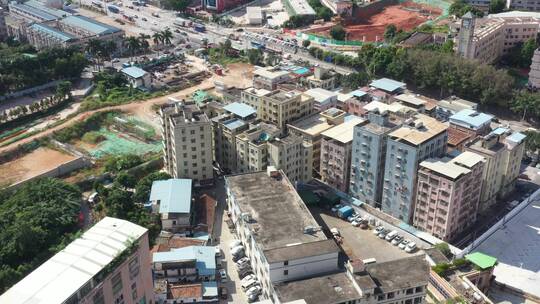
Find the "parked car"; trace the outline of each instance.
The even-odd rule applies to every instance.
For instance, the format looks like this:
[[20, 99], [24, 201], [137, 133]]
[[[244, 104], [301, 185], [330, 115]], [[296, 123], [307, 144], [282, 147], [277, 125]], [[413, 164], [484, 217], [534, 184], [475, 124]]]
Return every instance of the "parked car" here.
[[239, 272], [245, 270], [252, 270], [251, 265], [248, 263], [243, 263], [245, 264], [237, 265], [237, 268]]
[[254, 274], [248, 274], [250, 275], [246, 275], [242, 280], [241, 278], [241, 283], [248, 282], [246, 281], [252, 280], [256, 280], [256, 278]]
[[258, 302], [259, 298], [258, 299], [258, 295], [254, 294], [251, 294], [247, 296], [248, 300], [247, 302], [250, 303]]
[[390, 231], [389, 229], [384, 229], [383, 231], [378, 234], [378, 237], [382, 239], [386, 239], [385, 238]]
[[334, 227], [335, 228], [331, 228], [330, 230], [333, 235], [333, 236], [337, 237], [335, 236], [340, 236], [340, 233], [338, 229]]
[[347, 219], [347, 221], [352, 223], [356, 218], [356, 215], [352, 214], [354, 215], [349, 216]]
[[249, 280], [244, 282], [242, 282], [241, 286], [242, 290], [246, 291], [254, 285], [259, 283], [258, 282], [258, 281], [254, 279]]
[[396, 246], [400, 244], [403, 241], [403, 237], [401, 235], [397, 235], [391, 242], [392, 245]]
[[415, 243], [414, 242], [410, 242], [410, 244], [409, 242], [405, 248], [405, 252], [410, 253], [414, 252], [415, 251], [417, 247]]
[[146, 22], [148, 20], [144, 17], [142, 17], [141, 20]]
[[249, 264], [250, 263], [250, 259], [248, 257], [244, 257], [242, 258], [237, 261], [236, 262], [238, 266], [245, 264]]
[[254, 285], [247, 290], [246, 293], [248, 296], [254, 294], [258, 296], [262, 291], [262, 289], [260, 285], [256, 284], [257, 285]]
[[242, 245], [242, 242], [239, 240], [234, 240], [229, 243], [229, 248], [232, 249], [235, 247]]
[[245, 255], [243, 251], [241, 253], [237, 255], [232, 257], [233, 262], [235, 262], [244, 257]]
[[394, 230], [390, 232], [385, 236], [385, 240], [389, 242], [393, 240], [393, 237], [394, 239], [397, 235], [399, 233], [395, 230]]
[[252, 275], [253, 273], [251, 269], [245, 269], [241, 271], [239, 270], [238, 272], [239, 278], [242, 279], [249, 275]]
[[224, 300], [227, 300], [228, 298], [228, 291], [226, 287], [220, 287], [219, 292], [220, 298]]
[[397, 246], [401, 249], [404, 250], [410, 241], [405, 239], [406, 240], [404, 240]]
[[354, 220], [351, 224], [352, 226], [356, 227], [360, 226], [360, 223], [358, 221]]
[[362, 219], [360, 223], [360, 226], [358, 226], [362, 229], [367, 229], [368, 227], [368, 220], [366, 219]]
[[117, 63], [120, 62], [120, 59], [118, 58], [114, 58], [110, 61], [113, 63]]
[[215, 246], [215, 255], [216, 257], [220, 257], [222, 253], [221, 254], [221, 250], [219, 246]]
[[224, 269], [220, 269], [219, 272], [220, 278], [222, 283], [224, 283], [228, 281], [227, 276], [226, 270]]
[[373, 234], [378, 235], [382, 232], [384, 231], [384, 227], [380, 226], [377, 227], [373, 230]]

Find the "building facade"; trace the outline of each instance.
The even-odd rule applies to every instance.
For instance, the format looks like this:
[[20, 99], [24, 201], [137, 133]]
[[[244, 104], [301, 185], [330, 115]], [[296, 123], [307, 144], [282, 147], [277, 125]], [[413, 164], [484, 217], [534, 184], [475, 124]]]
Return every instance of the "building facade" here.
[[388, 138], [388, 134], [398, 126], [400, 122], [395, 120], [391, 120], [388, 112], [381, 113], [377, 110], [368, 113], [368, 124], [361, 124], [354, 127], [354, 132], [351, 162], [350, 194], [356, 198], [375, 207], [380, 208], [382, 196], [382, 187], [384, 172], [384, 165], [386, 157], [386, 147]]
[[534, 90], [540, 90], [540, 48], [539, 48], [535, 50], [530, 68], [528, 84], [529, 87]]
[[262, 170], [266, 170], [269, 161], [268, 150], [268, 141], [280, 136], [281, 130], [272, 124], [260, 123], [242, 133], [236, 136], [236, 149], [237, 165], [236, 172], [242, 173], [262, 171]]
[[192, 226], [192, 211], [191, 213], [192, 203], [191, 193], [192, 187], [192, 181], [188, 179], [171, 179], [167, 180], [163, 180], [153, 181], [149, 201], [152, 207], [152, 211], [160, 215], [162, 230], [174, 233], [182, 232], [190, 230]]
[[465, 109], [449, 117], [450, 128], [459, 130], [464, 132], [472, 136], [481, 135], [485, 135], [491, 131], [491, 127], [490, 127], [493, 117], [494, 116], [479, 112], [475, 110]]
[[407, 121], [399, 128], [389, 133], [387, 146], [381, 208], [384, 212], [406, 222], [411, 222], [414, 209], [416, 180], [416, 176], [419, 163], [428, 158], [440, 157], [444, 155], [446, 151], [447, 137], [447, 126], [433, 118], [418, 113], [415, 118]]
[[313, 171], [319, 175], [320, 169], [322, 133], [327, 130], [344, 122], [345, 115], [347, 114], [343, 111], [335, 108], [331, 108], [321, 113], [317, 113], [293, 122], [287, 125], [289, 133], [294, 135], [301, 136], [304, 140], [313, 146], [313, 152], [312, 156], [313, 162]]
[[279, 170], [283, 170], [284, 172], [292, 183], [299, 181], [307, 182], [312, 179], [313, 163], [312, 157], [313, 155], [313, 145], [305, 141], [304, 141], [302, 137], [294, 135], [289, 135], [282, 138], [276, 138], [268, 142], [268, 148], [269, 164]]
[[480, 211], [485, 211], [495, 203], [498, 197], [504, 197], [514, 189], [519, 172], [524, 150], [524, 143], [525, 135], [506, 128], [497, 128], [487, 135], [483, 137], [478, 137], [466, 144], [465, 150], [473, 152], [482, 156], [486, 159], [485, 168], [483, 174], [483, 183], [480, 204]]
[[420, 163], [418, 175], [413, 225], [418, 228], [431, 234], [444, 241], [451, 241], [461, 233], [475, 223], [480, 199], [484, 166], [484, 157], [471, 152], [464, 152], [452, 159], [428, 159]]
[[339, 250], [334, 240], [326, 238], [293, 186], [281, 171], [270, 170], [266, 172], [258, 172], [225, 177], [225, 182], [227, 193], [227, 202], [232, 220], [236, 228], [236, 235], [245, 248], [245, 254], [251, 261], [252, 269], [263, 289], [262, 298], [280, 302], [274, 288], [275, 283], [291, 281], [337, 270]]
[[105, 217], [55, 255], [49, 259], [0, 296], [0, 303], [27, 303], [31, 302], [48, 303], [120, 303], [133, 304], [150, 303], [154, 298], [152, 283], [152, 274], [149, 262], [150, 260], [148, 234], [147, 229], [124, 220], [109, 217]]
[[363, 124], [367, 121], [357, 117], [353, 117], [343, 123], [328, 130], [322, 133], [321, 148], [321, 159], [320, 163], [321, 169], [321, 180], [326, 183], [344, 192], [348, 192], [350, 181], [351, 163], [353, 140], [355, 126]]
[[289, 81], [291, 78], [289, 72], [275, 69], [273, 68], [258, 68], [254, 70], [253, 82], [253, 86], [258, 89], [264, 89], [272, 91], [277, 89], [277, 85]]
[[164, 163], [165, 169], [169, 174], [175, 178], [187, 178], [192, 179], [197, 183], [204, 183], [213, 180], [212, 149], [212, 124], [206, 115], [192, 102], [178, 103], [164, 105], [160, 109], [160, 115], [162, 127], [162, 133], [164, 148]]

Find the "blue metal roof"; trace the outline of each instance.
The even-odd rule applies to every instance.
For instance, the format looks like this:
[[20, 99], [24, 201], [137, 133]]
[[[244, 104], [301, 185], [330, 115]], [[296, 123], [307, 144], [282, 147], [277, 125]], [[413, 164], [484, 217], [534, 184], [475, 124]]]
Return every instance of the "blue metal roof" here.
[[29, 0], [29, 1], [24, 2], [24, 4], [32, 7], [57, 17], [60, 18], [71, 14], [65, 11], [58, 9], [48, 7], [42, 4], [41, 2], [33, 0]]
[[356, 91], [352, 91], [351, 94], [356, 97], [360, 97], [358, 98], [362, 97], [367, 94], [366, 92], [359, 90], [354, 90]]
[[63, 42], [69, 41], [72, 40], [77, 39], [77, 37], [72, 35], [71, 34], [60, 31], [52, 27], [48, 26], [44, 24], [39, 24], [35, 23], [29, 27], [40, 32], [46, 33], [59, 39]]
[[24, 4], [16, 3], [12, 3], [14, 4], [10, 4], [10, 6], [21, 10], [31, 15], [37, 16], [37, 17], [42, 19], [45, 21], [51, 21], [59, 19], [56, 16], [31, 6]]
[[499, 127], [497, 128], [490, 133], [497, 135], [501, 135], [504, 134], [504, 133], [509, 131], [510, 129], [502, 127]]
[[199, 275], [205, 275], [209, 276], [211, 275], [215, 275], [216, 268], [215, 257], [215, 247], [211, 246], [189, 246], [187, 247], [179, 248], [166, 252], [158, 252], [154, 253], [152, 259], [153, 263], [160, 263], [182, 261], [191, 260], [195, 260], [196, 269], [198, 270]]
[[94, 20], [80, 15], [75, 16], [71, 15], [73, 16], [68, 16], [61, 20], [60, 22], [76, 27], [78, 27], [91, 32], [96, 35], [103, 35], [115, 33], [121, 31], [120, 29], [100, 22]]
[[232, 119], [223, 123], [223, 125], [227, 128], [231, 130], [234, 130], [243, 126], [246, 124], [245, 122], [239, 119]]
[[235, 102], [225, 106], [224, 109], [229, 112], [239, 116], [243, 118], [247, 117], [256, 113], [256, 110], [252, 107], [246, 104], [237, 102]]
[[382, 78], [371, 82], [370, 86], [389, 92], [393, 92], [401, 88], [406, 86], [406, 84], [405, 83], [386, 78]]
[[519, 132], [515, 132], [506, 138], [506, 139], [514, 142], [519, 143], [525, 139], [526, 137], [526, 135]]
[[464, 109], [449, 117], [450, 122], [457, 124], [464, 125], [464, 124], [468, 125], [474, 129], [480, 128], [486, 124], [489, 124], [493, 118], [493, 116], [470, 109]]
[[203, 292], [203, 297], [217, 297], [218, 295], [218, 291], [217, 282], [215, 281], [211, 281], [209, 282], [202, 282]]
[[190, 213], [191, 209], [191, 200], [192, 180], [188, 179], [170, 179], [166, 180], [154, 181], [151, 188], [150, 201], [159, 201], [159, 213]]
[[139, 78], [144, 76], [147, 72], [140, 68], [135, 66], [131, 66], [121, 70], [121, 72], [133, 78]]

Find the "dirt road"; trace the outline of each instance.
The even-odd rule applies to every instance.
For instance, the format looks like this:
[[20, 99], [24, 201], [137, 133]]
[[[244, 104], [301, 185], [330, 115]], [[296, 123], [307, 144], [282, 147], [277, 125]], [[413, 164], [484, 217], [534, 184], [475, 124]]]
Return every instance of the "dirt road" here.
[[199, 84], [174, 93], [159, 97], [142, 101], [116, 106], [107, 107], [87, 112], [81, 113], [59, 125], [13, 143], [0, 148], [1, 153], [14, 149], [18, 146], [49, 135], [56, 131], [69, 126], [78, 121], [83, 120], [94, 113], [112, 110], [118, 110], [133, 114], [145, 121], [155, 125], [155, 113], [152, 109], [152, 105], [158, 105], [167, 102], [169, 96], [181, 99], [187, 97], [197, 90], [208, 90], [214, 88], [214, 81], [218, 80], [229, 86], [233, 86], [245, 88], [251, 84], [251, 78], [253, 67], [247, 64], [235, 64], [229, 66], [226, 75], [222, 76], [213, 75]]

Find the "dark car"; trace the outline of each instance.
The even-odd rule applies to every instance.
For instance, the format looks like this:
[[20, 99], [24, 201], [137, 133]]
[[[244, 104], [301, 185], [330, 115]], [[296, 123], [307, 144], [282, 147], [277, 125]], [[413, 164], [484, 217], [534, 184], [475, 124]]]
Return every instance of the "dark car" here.
[[228, 291], [226, 287], [220, 287], [219, 290], [219, 294], [221, 299], [226, 300], [228, 299]]

